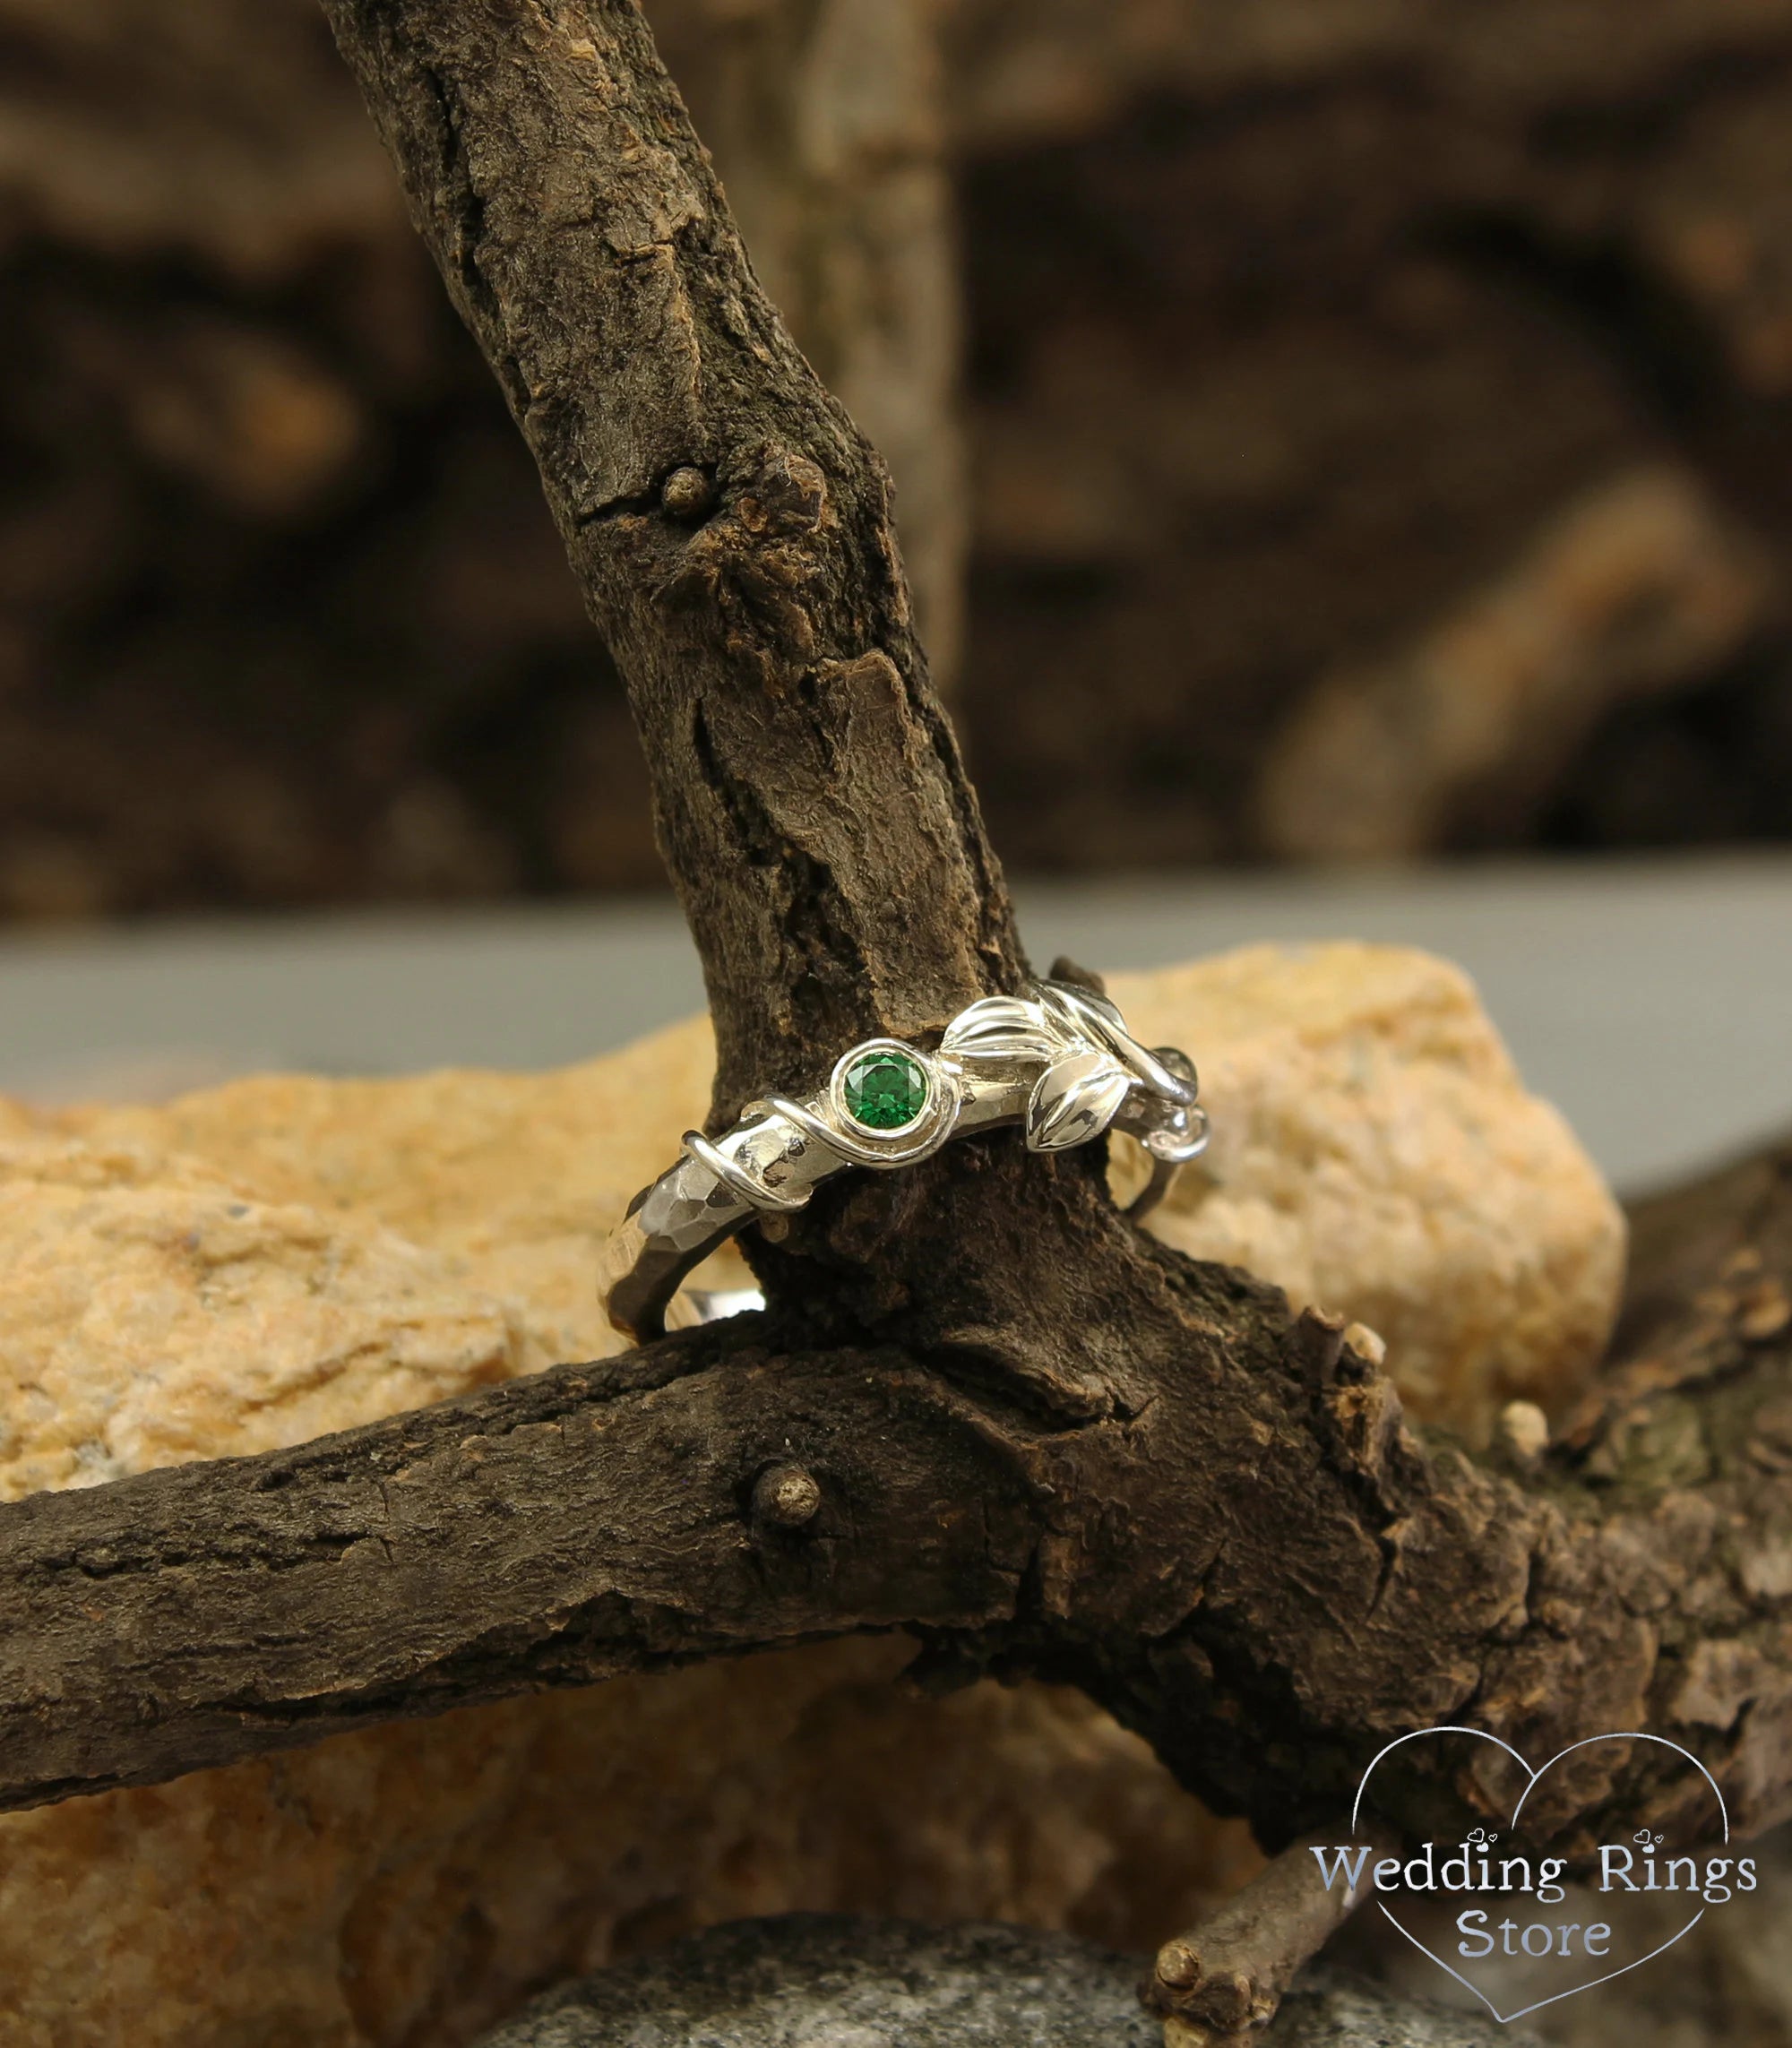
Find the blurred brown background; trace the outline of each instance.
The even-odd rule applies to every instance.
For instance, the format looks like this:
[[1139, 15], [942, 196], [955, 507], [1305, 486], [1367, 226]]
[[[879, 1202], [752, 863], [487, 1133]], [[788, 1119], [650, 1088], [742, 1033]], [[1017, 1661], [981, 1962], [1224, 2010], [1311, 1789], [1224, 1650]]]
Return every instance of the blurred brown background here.
[[[1080, 871], [1495, 848], [1646, 847], [1792, 838], [1792, 0], [647, 0], [768, 282], [810, 354], [892, 461], [910, 565], [1002, 850], [1015, 867]], [[310, 0], [0, 0], [0, 916], [43, 919], [142, 910], [594, 891], [657, 882], [643, 781], [619, 687], [582, 616], [520, 443], [406, 225], [392, 178]]]

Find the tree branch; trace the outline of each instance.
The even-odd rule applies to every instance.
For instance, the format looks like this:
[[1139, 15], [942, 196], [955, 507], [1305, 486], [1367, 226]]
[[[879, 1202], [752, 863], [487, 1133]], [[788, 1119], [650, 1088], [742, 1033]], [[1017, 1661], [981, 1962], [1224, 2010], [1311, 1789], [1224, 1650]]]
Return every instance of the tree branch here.
[[755, 281], [711, 168], [633, 0], [324, 0], [325, 10], [400, 169], [415, 219], [528, 440], [590, 609], [625, 678], [650, 770], [660, 844], [702, 954], [718, 1039], [717, 1118], [768, 1087], [801, 1088], [858, 1037], [935, 1029], [970, 1000], [1016, 981], [1021, 970], [1007, 896], [912, 626], [883, 465], [815, 377]]
[[[1010, 1609], [1027, 1542], [1021, 1483], [968, 1407], [888, 1356], [774, 1357], [727, 1327], [668, 1338], [647, 1353], [591, 1367], [561, 1369], [280, 1453], [159, 1470], [89, 1491], [39, 1493], [0, 1511], [0, 1803], [20, 1805], [176, 1774], [397, 1717], [851, 1628], [995, 1621]], [[814, 1513], [797, 1516], [762, 1476], [789, 1476], [793, 1444], [822, 1489]], [[885, 1517], [926, 1533], [909, 1561], [888, 1554]]]
[[[1331, 1827], [1291, 1843], [1195, 1930], [1163, 1944], [1140, 1994], [1147, 2008], [1164, 2018], [1166, 2048], [1240, 2048], [1261, 2037], [1296, 1975], [1374, 1888], [1370, 1880], [1353, 1889], [1329, 1887], [1311, 1851], [1351, 1838], [1348, 1819], [1335, 1818]], [[1400, 1847], [1395, 1837], [1370, 1827], [1359, 1836], [1376, 1858]]]
[[[1782, 1814], [1791, 1782], [1792, 1603], [1773, 1562], [1792, 1510], [1792, 1323], [1764, 1313], [1792, 1279], [1792, 1148], [1725, 1241], [1720, 1274], [1685, 1275], [1689, 1298], [1656, 1304], [1655, 1339], [1534, 1470], [1509, 1474], [1408, 1433], [1391, 1387], [1322, 1317], [1292, 1317], [1271, 1289], [1159, 1250], [1127, 1328], [1140, 1399], [1069, 1424], [1048, 1405], [1001, 1393], [945, 1351], [803, 1347], [760, 1316], [679, 1335], [616, 1362], [556, 1371], [286, 1452], [159, 1471], [90, 1491], [36, 1495], [0, 1514], [0, 1804], [157, 1778], [397, 1715], [851, 1630], [909, 1627], [935, 1678], [1030, 1671], [1078, 1683], [1149, 1737], [1186, 1785], [1279, 1843], [1347, 1804], [1365, 1762], [1392, 1734], [1434, 1720], [1472, 1720], [1540, 1760], [1581, 1736], [1644, 1726], [1686, 1744], [1712, 1768], [1745, 1834]], [[1540, 1823], [1564, 1854], [1619, 1824], [1671, 1824], [1693, 1810], [1692, 1786], [1650, 1753], [1611, 1754], [1551, 1798]], [[1416, 1749], [1376, 1786], [1390, 1820], [1430, 1829], [1495, 1818], [1491, 1797]]]
[[[1781, 1813], [1792, 1779], [1792, 1585], [1779, 1534], [1792, 1518], [1792, 1178], [1783, 1154], [1693, 1233], [1718, 1255], [1644, 1273], [1634, 1355], [1546, 1456], [1480, 1460], [1405, 1428], [1393, 1387], [1328, 1323], [1241, 1274], [1195, 1266], [1140, 1235], [1107, 1201], [1098, 1149], [1036, 1160], [1008, 1134], [954, 1144], [917, 1170], [843, 1178], [778, 1243], [756, 1246], [773, 1312], [268, 1457], [179, 1468], [0, 1509], [0, 1801], [13, 1805], [163, 1777], [387, 1717], [854, 1629], [909, 1627], [935, 1679], [1024, 1671], [1077, 1682], [1148, 1737], [1184, 1782], [1277, 1844], [1338, 1809], [1388, 1736], [1442, 1718], [1474, 1721], [1540, 1760], [1579, 1737], [1627, 1725], [1667, 1733], [1705, 1759], [1745, 1830]], [[911, 634], [881, 469], [809, 374], [754, 284], [700, 148], [625, 0], [327, 0], [445, 274], [512, 399], [598, 618], [631, 682], [671, 865], [705, 960], [721, 1047], [716, 1114], [769, 1085], [802, 1086], [866, 1031], [923, 1032], [1021, 970], [1005, 896]], [[1610, 1753], [1539, 1817], [1569, 1852], [1618, 1820], [1672, 1820], [1684, 1792], [1651, 1755]], [[1395, 1825], [1468, 1825], [1492, 1796], [1413, 1746], [1375, 1782]]]

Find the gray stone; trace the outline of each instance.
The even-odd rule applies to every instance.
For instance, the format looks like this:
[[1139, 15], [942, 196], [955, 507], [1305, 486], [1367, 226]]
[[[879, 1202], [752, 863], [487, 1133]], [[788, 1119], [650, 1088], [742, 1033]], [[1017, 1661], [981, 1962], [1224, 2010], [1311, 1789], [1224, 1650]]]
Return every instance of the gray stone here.
[[1527, 2026], [1500, 2025], [1489, 2018], [1399, 1994], [1340, 1970], [1311, 1970], [1291, 1989], [1264, 2039], [1274, 2048], [1539, 2048], [1538, 2038]]
[[[943, 1927], [843, 1915], [794, 1915], [728, 1923], [555, 1990], [482, 2038], [477, 2048], [1161, 2048], [1161, 2030], [1136, 2001], [1143, 1961], [1061, 1935], [1007, 1924], [968, 1923]], [[1291, 1992], [1268, 2037], [1280, 2048], [1529, 2048], [1529, 2034], [1404, 2000], [1334, 1973], [1315, 1973]]]

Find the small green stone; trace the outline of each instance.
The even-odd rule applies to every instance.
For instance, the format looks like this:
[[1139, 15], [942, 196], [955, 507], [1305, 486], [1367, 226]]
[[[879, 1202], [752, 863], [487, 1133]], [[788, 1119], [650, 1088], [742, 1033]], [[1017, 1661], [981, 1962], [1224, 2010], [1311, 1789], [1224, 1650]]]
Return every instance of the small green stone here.
[[909, 1125], [921, 1114], [928, 1097], [928, 1078], [923, 1066], [908, 1054], [880, 1048], [857, 1057], [848, 1066], [842, 1080], [842, 1096], [849, 1113], [857, 1123], [872, 1130], [891, 1130]]

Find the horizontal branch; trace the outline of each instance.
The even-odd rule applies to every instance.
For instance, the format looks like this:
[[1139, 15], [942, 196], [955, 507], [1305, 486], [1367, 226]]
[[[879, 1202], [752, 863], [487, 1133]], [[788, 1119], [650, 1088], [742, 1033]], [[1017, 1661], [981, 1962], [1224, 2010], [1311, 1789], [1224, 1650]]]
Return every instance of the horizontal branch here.
[[[1710, 1262], [1648, 1300], [1648, 1339], [1554, 1451], [1508, 1471], [1409, 1433], [1390, 1383], [1322, 1317], [1293, 1317], [1273, 1289], [1147, 1245], [1110, 1211], [1106, 1247], [1074, 1246], [1078, 1287], [1098, 1274], [1132, 1305], [1121, 1391], [1071, 1417], [1063, 1385], [1016, 1394], [966, 1329], [880, 1347], [805, 1348], [762, 1317], [686, 1333], [604, 1366], [569, 1367], [285, 1452], [168, 1470], [0, 1508], [0, 1803], [15, 1806], [219, 1763], [378, 1719], [849, 1631], [910, 1628], [936, 1677], [1030, 1671], [1079, 1683], [1148, 1737], [1186, 1785], [1277, 1841], [1347, 1805], [1359, 1770], [1391, 1735], [1436, 1720], [1470, 1720], [1540, 1760], [1582, 1736], [1641, 1726], [1685, 1744], [1718, 1776], [1742, 1832], [1779, 1817], [1792, 1788], [1792, 1621], [1780, 1534], [1792, 1518], [1792, 1153], [1694, 1204]], [[1646, 1749], [1565, 1786], [1545, 1823], [1569, 1853], [1597, 1828], [1690, 1813], [1687, 1789]], [[1485, 1818], [1474, 1791], [1418, 1754], [1376, 1786], [1390, 1819]], [[1086, 1212], [1068, 1198], [1046, 1207], [1070, 1246]], [[1099, 1331], [1099, 1299], [1084, 1299], [1081, 1328]]]
[[[36, 1494], [0, 1510], [0, 1804], [19, 1805], [178, 1774], [370, 1723], [824, 1633], [923, 1621], [946, 1628], [1011, 1613], [1029, 1543], [1026, 1508], [978, 1418], [939, 1383], [890, 1355], [771, 1356], [735, 1329], [683, 1334], [621, 1361], [554, 1371], [288, 1450], [153, 1471], [94, 1489]], [[898, 1556], [886, 1545], [892, 1526], [925, 1533]], [[802, 1470], [816, 1475], [811, 1512], [805, 1506]]]

